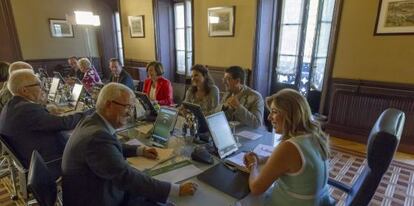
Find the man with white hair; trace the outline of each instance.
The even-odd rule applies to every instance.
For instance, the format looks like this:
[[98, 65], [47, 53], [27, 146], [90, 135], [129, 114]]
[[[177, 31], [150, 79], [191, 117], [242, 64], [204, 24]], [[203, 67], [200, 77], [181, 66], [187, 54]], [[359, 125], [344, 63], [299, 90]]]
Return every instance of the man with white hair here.
[[[7, 82], [5, 82], [2, 89], [0, 91], [0, 112], [1, 112], [4, 106], [12, 97], [12, 95], [7, 87]], [[18, 61], [11, 64], [10, 65], [8, 69], [9, 76], [14, 71], [16, 71], [22, 69], [29, 69], [33, 70], [33, 67], [29, 64], [25, 62], [21, 61]]]
[[[8, 88], [13, 96], [3, 109], [0, 115], [0, 134], [4, 137], [6, 141], [16, 152], [24, 167], [28, 168], [31, 156], [33, 150], [37, 150], [46, 161], [54, 160], [62, 157], [63, 152], [67, 139], [61, 132], [67, 130], [74, 129], [77, 124], [87, 113], [77, 113], [72, 115], [62, 116], [57, 116], [49, 113], [43, 105], [37, 103], [42, 100], [43, 94], [40, 81], [35, 75], [32, 70], [26, 69], [16, 71], [11, 72], [8, 83]], [[55, 176], [60, 176], [60, 163], [51, 169]]]
[[169, 195], [177, 195], [182, 196], [193, 195], [197, 188], [196, 184], [189, 182], [178, 185], [156, 180], [137, 170], [128, 164], [125, 158], [131, 156], [143, 155], [148, 158], [157, 158], [157, 152], [152, 148], [126, 145], [119, 142], [115, 134], [115, 129], [124, 126], [132, 112], [136, 101], [134, 93], [127, 86], [117, 83], [109, 83], [101, 90], [97, 100], [96, 109], [96, 113], [88, 117], [77, 126], [67, 144], [64, 153], [62, 161], [63, 183], [63, 201], [65, 206], [83, 205], [96, 206], [141, 205], [154, 205], [158, 202], [165, 203]]

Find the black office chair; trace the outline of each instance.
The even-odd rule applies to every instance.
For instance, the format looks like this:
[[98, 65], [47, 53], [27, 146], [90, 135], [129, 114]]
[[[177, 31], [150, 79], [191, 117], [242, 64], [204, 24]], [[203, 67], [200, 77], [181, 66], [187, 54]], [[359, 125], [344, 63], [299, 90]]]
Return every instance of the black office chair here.
[[58, 198], [58, 193], [57, 184], [54, 178], [40, 154], [35, 150], [32, 152], [31, 160], [28, 175], [28, 187], [29, 189], [40, 206], [53, 206], [56, 204], [56, 200], [58, 200], [58, 204], [62, 206], [62, 202], [60, 198]]
[[348, 194], [345, 205], [350, 206], [363, 206], [368, 205], [376, 190], [380, 182], [382, 177], [387, 170], [397, 148], [402, 134], [405, 121], [405, 113], [396, 109], [391, 108], [384, 111], [377, 120], [370, 133], [367, 144], [367, 164], [361, 174], [353, 185], [349, 186], [330, 178], [327, 183], [342, 190]]
[[173, 82], [172, 84], [173, 92], [173, 99], [175, 104], [180, 105], [184, 99], [185, 97], [186, 89], [187, 85], [182, 83], [177, 83]]
[[12, 200], [16, 200], [18, 199], [17, 192], [17, 186], [15, 170], [14, 167], [17, 170], [19, 175], [20, 189], [25, 200], [26, 198], [27, 200], [26, 180], [26, 176], [28, 171], [26, 166], [25, 168], [13, 148], [8, 144], [6, 140], [4, 135], [0, 135], [0, 141], [2, 148], [4, 151], [4, 156], [6, 159], [12, 185], [12, 191], [11, 198]]

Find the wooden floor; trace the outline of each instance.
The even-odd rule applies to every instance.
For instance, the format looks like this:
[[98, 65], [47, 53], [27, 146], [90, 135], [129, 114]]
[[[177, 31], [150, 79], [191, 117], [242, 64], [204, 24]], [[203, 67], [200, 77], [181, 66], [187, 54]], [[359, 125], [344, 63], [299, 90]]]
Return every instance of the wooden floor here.
[[[364, 144], [359, 143], [342, 139], [333, 137], [330, 137], [330, 144], [336, 146], [337, 146], [348, 149], [354, 151], [360, 152], [362, 153], [366, 153], [366, 145]], [[394, 158], [397, 160], [401, 161], [408, 164], [414, 165], [414, 155], [405, 153], [397, 152]]]

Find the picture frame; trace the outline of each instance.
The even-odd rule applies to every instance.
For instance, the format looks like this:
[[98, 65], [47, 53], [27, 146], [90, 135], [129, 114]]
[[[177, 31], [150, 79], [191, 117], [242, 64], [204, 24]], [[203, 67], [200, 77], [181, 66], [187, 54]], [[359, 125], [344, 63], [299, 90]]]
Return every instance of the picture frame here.
[[222, 7], [214, 7], [208, 8], [208, 35], [211, 37], [233, 37], [234, 35], [235, 19], [235, 6], [224, 6]]
[[414, 0], [380, 0], [378, 9], [376, 25], [374, 35], [395, 35], [410, 34], [414, 34]]
[[72, 23], [71, 25], [67, 20], [63, 19], [49, 19], [49, 26], [51, 34], [52, 37], [57, 38], [73, 38], [74, 36]]
[[138, 16], [128, 16], [128, 20], [130, 33], [131, 38], [145, 38], [145, 30], [144, 19], [144, 15], [140, 15]]

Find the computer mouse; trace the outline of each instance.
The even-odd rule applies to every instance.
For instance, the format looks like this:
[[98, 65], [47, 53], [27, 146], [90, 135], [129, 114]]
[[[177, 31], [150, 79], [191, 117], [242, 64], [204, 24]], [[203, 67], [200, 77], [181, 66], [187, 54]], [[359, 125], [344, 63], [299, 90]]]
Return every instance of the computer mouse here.
[[191, 155], [192, 160], [208, 164], [213, 164], [214, 162], [213, 158], [210, 153], [209, 153], [205, 147], [195, 147]]

